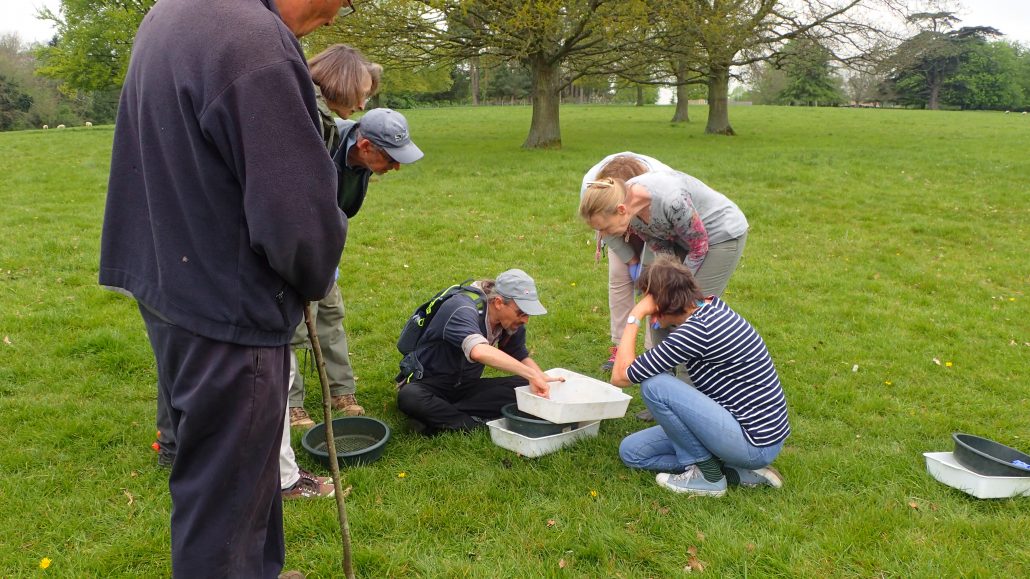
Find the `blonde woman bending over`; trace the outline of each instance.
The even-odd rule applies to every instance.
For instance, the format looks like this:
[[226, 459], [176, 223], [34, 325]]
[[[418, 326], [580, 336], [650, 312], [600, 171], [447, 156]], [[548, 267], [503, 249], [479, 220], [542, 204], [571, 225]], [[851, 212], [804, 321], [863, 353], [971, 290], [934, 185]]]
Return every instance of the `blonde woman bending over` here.
[[659, 254], [675, 254], [691, 271], [704, 295], [722, 295], [742, 254], [748, 231], [748, 222], [738, 206], [726, 197], [695, 178], [678, 171], [654, 171], [638, 175], [626, 181], [611, 177], [591, 182], [582, 195], [579, 212], [583, 220], [601, 233], [610, 250], [631, 267], [641, 262], [641, 252], [627, 241], [633, 234], [643, 239], [648, 248]]

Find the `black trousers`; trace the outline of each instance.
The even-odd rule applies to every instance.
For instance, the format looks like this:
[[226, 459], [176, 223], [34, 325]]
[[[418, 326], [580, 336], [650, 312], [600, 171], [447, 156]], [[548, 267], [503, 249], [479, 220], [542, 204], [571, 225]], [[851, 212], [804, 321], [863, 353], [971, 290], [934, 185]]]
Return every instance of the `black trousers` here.
[[164, 321], [144, 307], [140, 308], [155, 355], [159, 382], [169, 398], [168, 413], [176, 439], [176, 458], [170, 474], [172, 565], [173, 577], [208, 577], [276, 578], [282, 569], [285, 553], [278, 462], [286, 402], [289, 361], [288, 347], [249, 347], [207, 339]]
[[450, 384], [444, 385], [426, 381], [412, 382], [402, 386], [398, 394], [398, 408], [410, 417], [422, 422], [431, 430], [470, 430], [482, 424], [471, 417], [490, 419], [501, 417], [501, 407], [516, 401], [514, 388], [529, 384], [526, 379], [519, 377], [498, 377], [473, 380], [456, 385]]

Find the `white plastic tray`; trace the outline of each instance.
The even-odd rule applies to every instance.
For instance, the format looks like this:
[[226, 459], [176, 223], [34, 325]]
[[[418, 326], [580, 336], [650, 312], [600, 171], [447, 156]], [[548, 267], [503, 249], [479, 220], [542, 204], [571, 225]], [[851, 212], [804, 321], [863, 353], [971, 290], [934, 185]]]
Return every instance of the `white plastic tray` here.
[[487, 422], [493, 442], [498, 446], [510, 450], [527, 457], [536, 457], [548, 454], [573, 443], [582, 438], [597, 436], [599, 429], [599, 421], [579, 425], [575, 429], [557, 434], [533, 439], [506, 429], [506, 419], [501, 418]]
[[561, 368], [556, 368], [544, 372], [549, 375], [565, 377], [566, 382], [550, 382], [549, 398], [542, 398], [531, 393], [529, 385], [515, 388], [517, 402], [519, 410], [549, 421], [557, 423], [582, 422], [623, 417], [626, 413], [631, 397], [620, 389], [605, 382]]
[[1016, 477], [986, 476], [970, 471], [956, 461], [952, 452], [928, 452], [923, 454], [926, 459], [927, 469], [932, 477], [946, 485], [957, 489], [978, 498], [1008, 498], [1020, 496], [1030, 496], [1030, 477]]

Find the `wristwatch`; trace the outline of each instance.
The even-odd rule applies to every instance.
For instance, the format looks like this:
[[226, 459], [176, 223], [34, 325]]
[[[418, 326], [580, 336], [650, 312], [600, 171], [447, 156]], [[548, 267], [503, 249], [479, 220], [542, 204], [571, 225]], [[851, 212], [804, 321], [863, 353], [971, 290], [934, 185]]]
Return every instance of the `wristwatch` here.
[[635, 317], [636, 316], [630, 315], [629, 315], [626, 320], [626, 324], [635, 324], [639, 326], [641, 325], [640, 320]]

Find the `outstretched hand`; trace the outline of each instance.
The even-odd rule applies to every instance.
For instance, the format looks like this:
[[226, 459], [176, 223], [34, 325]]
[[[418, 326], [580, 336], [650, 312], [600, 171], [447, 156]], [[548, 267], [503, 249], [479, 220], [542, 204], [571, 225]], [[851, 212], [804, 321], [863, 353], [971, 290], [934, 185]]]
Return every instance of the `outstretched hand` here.
[[550, 382], [565, 382], [565, 377], [547, 375], [542, 372], [538, 372], [536, 375], [529, 379], [529, 384], [531, 388], [531, 393], [544, 398], [549, 398]]

